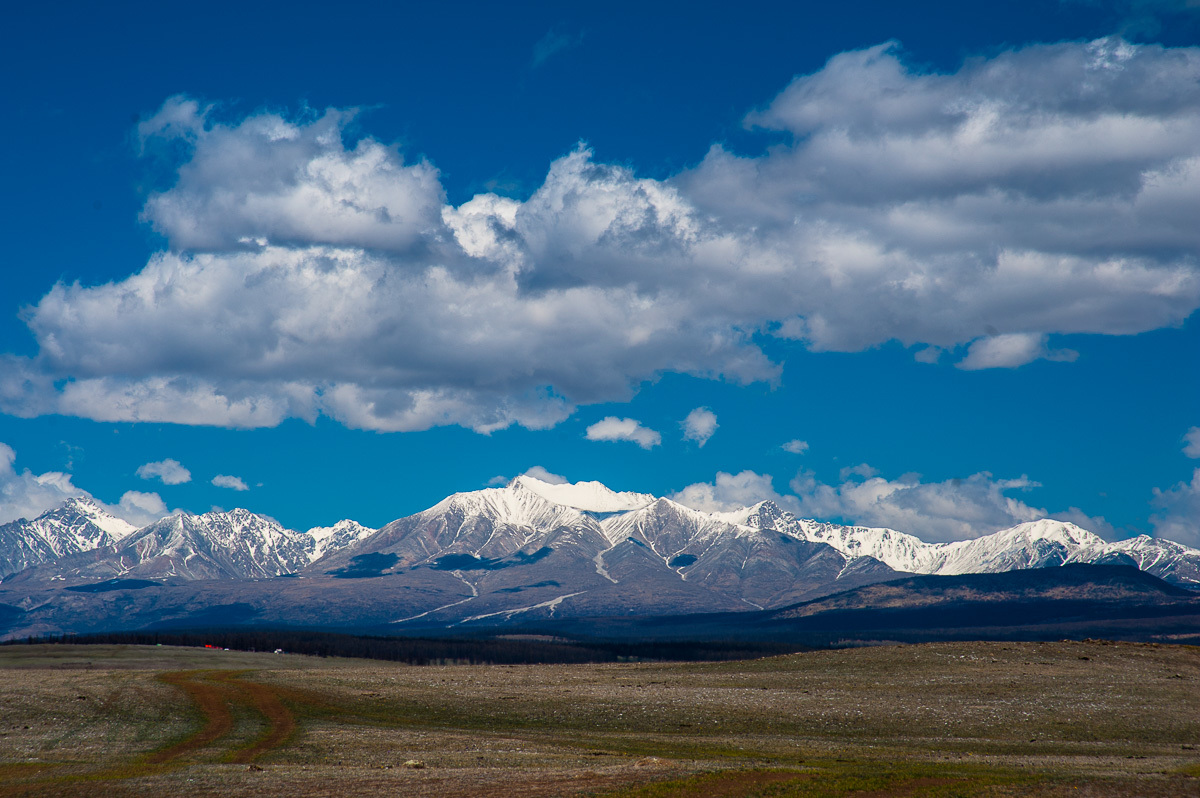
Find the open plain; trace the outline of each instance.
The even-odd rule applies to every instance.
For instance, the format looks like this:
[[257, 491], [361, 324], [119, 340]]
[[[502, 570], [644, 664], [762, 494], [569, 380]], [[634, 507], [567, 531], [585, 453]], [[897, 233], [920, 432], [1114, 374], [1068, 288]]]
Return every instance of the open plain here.
[[624, 796], [1200, 796], [1200, 648], [1180, 646], [1092, 642], [1054, 643], [946, 643], [813, 652], [743, 662], [501, 666], [413, 666], [371, 661], [164, 647], [17, 645], [0, 648], [0, 796], [503, 796], [617, 795]]

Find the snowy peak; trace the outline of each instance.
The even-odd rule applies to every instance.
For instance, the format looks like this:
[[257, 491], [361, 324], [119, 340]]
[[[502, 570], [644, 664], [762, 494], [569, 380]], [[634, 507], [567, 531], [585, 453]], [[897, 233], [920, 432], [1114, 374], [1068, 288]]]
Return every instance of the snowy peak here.
[[603, 514], [625, 512], [643, 508], [653, 503], [656, 499], [653, 495], [629, 492], [617, 492], [596, 481], [556, 484], [548, 483], [526, 475], [518, 477], [510, 484], [510, 488], [532, 492], [553, 503], [586, 512]]
[[494, 523], [512, 527], [552, 528], [556, 526], [568, 526], [579, 523], [583, 517], [582, 512], [576, 508], [547, 499], [539, 492], [532, 489], [533, 483], [548, 484], [522, 476], [503, 488], [490, 488], [476, 491], [454, 494], [436, 505], [417, 515], [428, 518], [432, 518], [452, 513], [464, 518], [483, 517]]
[[0, 526], [0, 577], [68, 556], [115, 544], [129, 536], [136, 529], [133, 525], [108, 513], [97, 503], [89, 498], [71, 498], [60, 506], [44, 513], [31, 521], [22, 519]]
[[1133, 565], [1143, 571], [1176, 584], [1194, 588], [1200, 585], [1200, 550], [1172, 541], [1142, 535], [1129, 539], [1090, 547], [1077, 553], [1074, 561], [1088, 563], [1122, 562]]
[[117, 555], [121, 562], [131, 563], [123, 572], [145, 576], [196, 578], [264, 578], [295, 572], [308, 564], [313, 541], [283, 527], [272, 519], [240, 508], [227, 512], [213, 512], [197, 515], [177, 515], [163, 519], [139, 531], [120, 545]]
[[1065, 546], [1084, 546], [1103, 545], [1104, 541], [1098, 536], [1072, 523], [1047, 518], [1020, 524], [987, 537], [1012, 540], [1057, 542]]
[[792, 513], [784, 511], [772, 502], [767, 501], [746, 509], [741, 523], [761, 529], [768, 529], [793, 536], [803, 541], [827, 544], [848, 558], [871, 557], [898, 571], [915, 571], [925, 563], [933, 546], [913, 536], [891, 529], [841, 525], [806, 519], [797, 519]]
[[375, 534], [378, 530], [366, 527], [352, 520], [347, 519], [338, 522], [331, 527], [314, 527], [305, 533], [312, 541], [312, 549], [310, 555], [310, 561], [315, 561], [328, 554], [348, 547]]
[[77, 497], [69, 499], [57, 510], [44, 514], [39, 518], [45, 518], [52, 515], [71, 516], [81, 520], [85, 519], [98, 528], [105, 532], [114, 542], [124, 538], [136, 531], [137, 527], [130, 523], [109, 513], [94, 500], [86, 497]]
[[947, 575], [997, 572], [1021, 569], [1060, 566], [1070, 561], [1081, 550], [1101, 546], [1105, 543], [1101, 538], [1073, 524], [1049, 519], [1023, 523], [1007, 529], [971, 540], [942, 544], [930, 552], [934, 555], [924, 566], [928, 569], [920, 572]]
[[882, 578], [883, 570], [936, 575], [987, 573], [1079, 563], [1127, 564], [1180, 585], [1200, 586], [1200, 551], [1170, 541], [1143, 537], [1111, 543], [1071, 523], [1047, 519], [1028, 522], [971, 540], [932, 544], [893, 529], [852, 526], [798, 518], [769, 500], [731, 512], [706, 512], [648, 494], [615, 491], [597, 481], [557, 484], [522, 475], [506, 486], [454, 494], [428, 509], [375, 530], [349, 520], [299, 533], [245, 509], [168, 517], [137, 531], [90, 498], [75, 498], [29, 522], [23, 519], [0, 526], [0, 577], [50, 563], [82, 578], [108, 578], [125, 574], [193, 579], [262, 578], [300, 572], [321, 559], [314, 572], [327, 573], [367, 553], [394, 555], [395, 568], [412, 568], [452, 558], [500, 571], [511, 558], [547, 557], [546, 564], [583, 558], [584, 569], [611, 584], [626, 584], [620, 563], [644, 559], [668, 570], [669, 578], [694, 583], [740, 584], [758, 572], [759, 592], [740, 596], [751, 603], [787, 593], [778, 574], [794, 575], [836, 566], [838, 580], [856, 563]]

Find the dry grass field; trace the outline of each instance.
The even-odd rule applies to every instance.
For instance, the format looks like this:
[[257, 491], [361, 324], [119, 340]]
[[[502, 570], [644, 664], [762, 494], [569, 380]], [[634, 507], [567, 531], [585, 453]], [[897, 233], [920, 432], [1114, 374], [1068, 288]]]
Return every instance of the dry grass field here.
[[377, 662], [162, 647], [14, 646], [0, 648], [0, 796], [521, 796], [612, 795], [651, 798], [694, 796], [1200, 796], [1200, 648], [1094, 643], [956, 643], [817, 652], [735, 663], [420, 667]]

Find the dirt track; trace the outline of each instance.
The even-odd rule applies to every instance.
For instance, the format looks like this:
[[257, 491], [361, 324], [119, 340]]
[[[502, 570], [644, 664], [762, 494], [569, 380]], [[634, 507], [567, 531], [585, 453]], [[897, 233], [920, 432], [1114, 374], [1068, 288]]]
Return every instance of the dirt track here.
[[223, 758], [227, 761], [245, 764], [284, 744], [296, 728], [295, 716], [281, 701], [276, 688], [244, 679], [239, 671], [180, 671], [159, 675], [159, 680], [182, 690], [192, 701], [196, 711], [203, 716], [204, 725], [185, 739], [151, 754], [146, 760], [152, 764], [161, 764], [178, 759], [192, 752], [213, 746], [235, 729], [232, 706], [251, 709], [265, 720], [266, 731], [249, 744], [231, 747]]
[[114, 798], [179, 794], [204, 798], [403, 796], [430, 798], [512, 796], [516, 784], [523, 798], [613, 794], [641, 798], [807, 796], [1101, 796], [1178, 798], [1200, 794], [1200, 650], [1175, 646], [1086, 643], [1028, 644], [969, 643], [820, 652], [753, 661], [712, 664], [650, 663], [594, 666], [404, 666], [375, 662], [164, 648], [37, 646], [0, 649], [0, 796]]

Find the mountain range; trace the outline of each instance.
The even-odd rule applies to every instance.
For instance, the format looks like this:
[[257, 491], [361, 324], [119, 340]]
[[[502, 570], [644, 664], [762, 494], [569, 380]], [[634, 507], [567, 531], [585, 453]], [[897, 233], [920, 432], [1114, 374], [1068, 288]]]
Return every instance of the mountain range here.
[[1048, 519], [1026, 523], [972, 540], [934, 544], [895, 530], [841, 525], [797, 518], [770, 501], [722, 514], [705, 512], [647, 494], [612, 491], [599, 483], [553, 484], [523, 475], [504, 487], [454, 494], [424, 511], [373, 530], [351, 521], [299, 532], [246, 510], [170, 516], [137, 530], [86, 499], [75, 499], [31, 521], [19, 520], [0, 527], [0, 634], [243, 621], [380, 628], [391, 630], [504, 625], [541, 619], [767, 611], [915, 574], [941, 576], [994, 573], [1081, 564], [1125, 565], [1185, 588], [1200, 588], [1200, 551], [1170, 541], [1145, 537], [1111, 543], [1073, 524]]

